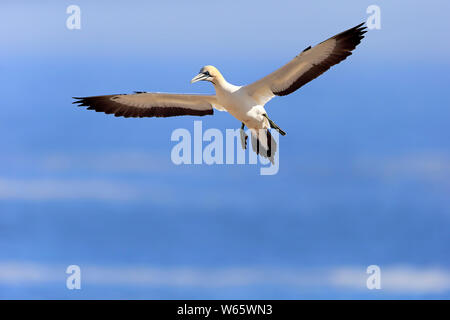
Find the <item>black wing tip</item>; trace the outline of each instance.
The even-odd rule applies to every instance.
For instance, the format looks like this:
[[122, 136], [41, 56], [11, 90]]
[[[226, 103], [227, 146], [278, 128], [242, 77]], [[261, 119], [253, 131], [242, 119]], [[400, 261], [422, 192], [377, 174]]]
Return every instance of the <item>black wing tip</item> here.
[[94, 100], [90, 99], [94, 97], [73, 97], [73, 99], [77, 99], [71, 103], [74, 104], [78, 106], [79, 107], [87, 107], [91, 106], [91, 105], [93, 101]]
[[343, 46], [347, 47], [346, 50], [351, 51], [359, 44], [360, 44], [361, 40], [365, 37], [364, 34], [367, 33], [367, 26], [365, 26], [365, 22], [359, 24], [354, 27], [342, 32], [339, 34], [333, 37], [335, 39], [340, 42]]
[[71, 98], [76, 100], [71, 103], [73, 104], [78, 104], [78, 106], [86, 106], [86, 98], [84, 97], [73, 97]]
[[365, 22], [362, 23], [358, 25], [353, 28], [357, 33], [358, 34], [363, 38], [364, 37], [363, 34], [367, 33], [368, 29], [366, 25], [365, 26]]
[[345, 31], [340, 34], [337, 35], [337, 36], [341, 35], [350, 34], [363, 34], [367, 32], [368, 30], [366, 25], [364, 24], [367, 22], [363, 22]]
[[366, 30], [367, 30], [367, 26], [364, 24], [367, 22], [363, 22], [357, 25], [352, 28], [351, 28], [346, 31], [350, 31], [352, 30], [360, 32]]
[[92, 103], [96, 103], [103, 100], [108, 99], [108, 100], [115, 96], [121, 95], [125, 95], [123, 94], [115, 94], [111, 95], [98, 96], [78, 97], [73, 97], [71, 98], [76, 100], [71, 103], [74, 104], [79, 104], [79, 106], [88, 106]]

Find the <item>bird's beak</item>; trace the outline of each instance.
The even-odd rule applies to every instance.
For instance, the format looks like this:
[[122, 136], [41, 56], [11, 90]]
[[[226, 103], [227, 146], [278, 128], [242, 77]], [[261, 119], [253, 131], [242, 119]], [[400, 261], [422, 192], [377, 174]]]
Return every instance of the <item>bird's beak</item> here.
[[205, 80], [209, 77], [203, 73], [200, 73], [194, 77], [191, 81], [191, 84], [199, 81]]

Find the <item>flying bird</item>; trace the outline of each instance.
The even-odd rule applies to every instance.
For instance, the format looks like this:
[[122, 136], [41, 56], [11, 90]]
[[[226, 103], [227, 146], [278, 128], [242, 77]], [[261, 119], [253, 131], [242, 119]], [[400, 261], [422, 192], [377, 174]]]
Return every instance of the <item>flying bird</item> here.
[[269, 129], [276, 129], [282, 136], [286, 134], [275, 122], [270, 119], [264, 107], [274, 96], [284, 96], [290, 94], [348, 57], [359, 43], [367, 31], [365, 25], [361, 23], [320, 43], [313, 47], [309, 46], [287, 64], [254, 83], [243, 86], [234, 85], [226, 81], [218, 69], [210, 65], [204, 67], [190, 82], [209, 81], [214, 85], [216, 94], [212, 95], [137, 92], [130, 94], [120, 94], [85, 97], [74, 97], [74, 104], [87, 107], [87, 109], [108, 114], [113, 114], [117, 117], [165, 117], [189, 115], [197, 116], [212, 115], [214, 109], [228, 112], [242, 123], [240, 131], [242, 147], [246, 150], [247, 144], [247, 136], [244, 131], [245, 125], [250, 129], [252, 141], [252, 148], [256, 153], [269, 158], [272, 164], [277, 147]]

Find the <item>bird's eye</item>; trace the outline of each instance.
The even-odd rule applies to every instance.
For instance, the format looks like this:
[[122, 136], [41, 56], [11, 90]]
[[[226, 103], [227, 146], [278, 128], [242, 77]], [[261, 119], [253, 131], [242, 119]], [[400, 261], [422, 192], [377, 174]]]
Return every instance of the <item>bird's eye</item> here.
[[203, 74], [207, 75], [205, 76], [210, 76], [210, 75], [209, 71], [205, 71]]

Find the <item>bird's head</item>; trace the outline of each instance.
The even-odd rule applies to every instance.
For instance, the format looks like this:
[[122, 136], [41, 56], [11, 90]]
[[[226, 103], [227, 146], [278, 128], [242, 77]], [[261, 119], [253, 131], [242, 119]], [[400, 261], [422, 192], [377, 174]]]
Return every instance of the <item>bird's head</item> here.
[[209, 81], [213, 83], [216, 81], [214, 80], [221, 78], [222, 76], [218, 70], [218, 69], [213, 66], [209, 65], [204, 67], [200, 70], [199, 74], [194, 77], [191, 81], [191, 83], [194, 83], [200, 81]]

